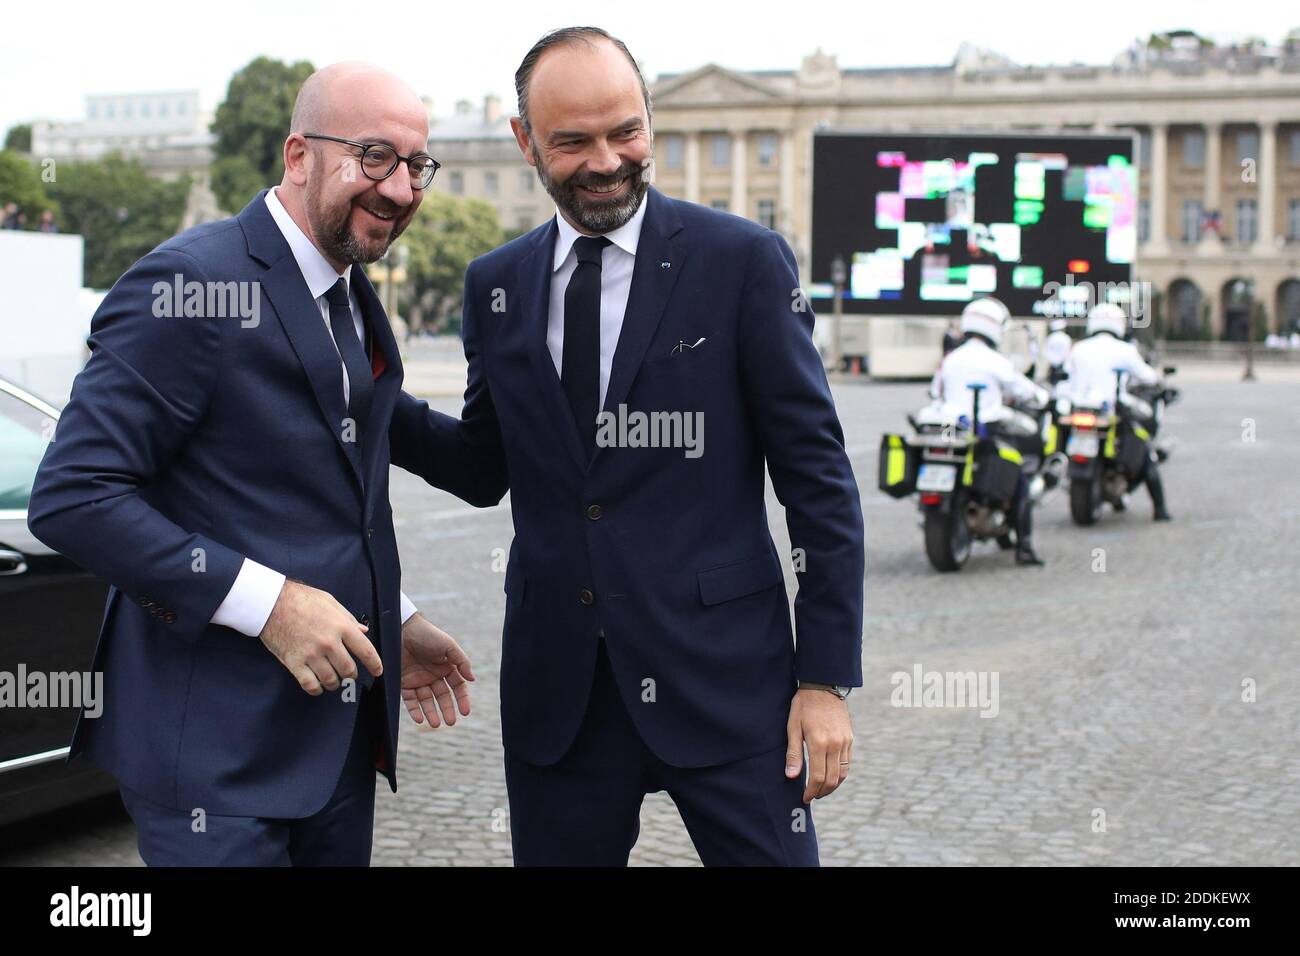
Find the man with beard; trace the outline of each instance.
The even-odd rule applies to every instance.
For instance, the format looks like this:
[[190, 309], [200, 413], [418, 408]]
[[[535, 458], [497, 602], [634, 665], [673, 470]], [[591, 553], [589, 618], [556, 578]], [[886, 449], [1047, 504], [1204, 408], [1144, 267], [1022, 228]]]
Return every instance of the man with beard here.
[[92, 319], [91, 358], [77, 379], [32, 490], [28, 523], [38, 537], [112, 584], [93, 668], [106, 676], [102, 717], [81, 716], [71, 749], [114, 773], [139, 833], [140, 853], [148, 865], [365, 865], [370, 857], [376, 768], [395, 790], [398, 694], [431, 725], [468, 713], [469, 662], [453, 640], [418, 614], [399, 591], [400, 571], [388, 497], [389, 419], [401, 395], [402, 367], [388, 320], [360, 264], [378, 260], [413, 217], [437, 165], [425, 152], [428, 120], [422, 102], [398, 79], [370, 65], [344, 62], [318, 71], [302, 85], [284, 146], [284, 178], [232, 219], [204, 225], [167, 241], [134, 265], [116, 284]]
[[[501, 703], [513, 850], [516, 864], [623, 865], [637, 838], [639, 808], [647, 792], [669, 792], [705, 864], [817, 864], [816, 840], [808, 803], [835, 790], [848, 774], [853, 733], [844, 696], [859, 682], [865, 546], [858, 494], [790, 249], [779, 235], [744, 219], [667, 198], [649, 186], [652, 140], [650, 94], [626, 46], [595, 27], [549, 33], [528, 52], [515, 76], [520, 115], [512, 121], [519, 147], [558, 206], [556, 219], [473, 262], [465, 277], [464, 337], [469, 383], [460, 422], [407, 405], [393, 415], [394, 461], [478, 505], [493, 505], [509, 487], [516, 534], [507, 565]], [[794, 643], [781, 565], [764, 513], [764, 464], [785, 509], [799, 582]], [[694, 449], [624, 440], [608, 423], [630, 411], [659, 420], [703, 424]]]

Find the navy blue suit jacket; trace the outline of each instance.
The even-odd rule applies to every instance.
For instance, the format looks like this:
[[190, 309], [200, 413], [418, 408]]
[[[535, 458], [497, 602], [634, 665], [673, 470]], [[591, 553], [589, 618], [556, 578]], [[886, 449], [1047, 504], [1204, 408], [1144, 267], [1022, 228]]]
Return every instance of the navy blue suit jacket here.
[[[472, 262], [466, 277], [463, 331], [469, 381], [459, 422], [410, 399], [399, 402], [392, 424], [394, 462], [478, 506], [494, 504], [510, 489], [515, 535], [507, 566], [501, 697], [504, 744], [513, 755], [540, 765], [556, 762], [572, 743], [586, 708], [599, 637], [605, 638], [621, 694], [643, 739], [665, 762], [684, 767], [721, 764], [782, 745], [795, 679], [852, 686], [860, 684], [865, 545], [859, 497], [821, 360], [811, 338], [813, 315], [803, 304], [793, 253], [779, 235], [744, 219], [667, 198], [651, 188], [604, 410], [703, 413], [703, 454], [692, 459], [681, 448], [599, 447], [589, 463], [545, 341], [556, 229], [553, 221]], [[786, 513], [793, 548], [801, 550], [795, 644], [780, 560], [770, 534], [764, 505], [765, 463]]]
[[[92, 319], [91, 358], [78, 377], [36, 478], [28, 515], [33, 534], [112, 584], [93, 667], [105, 673], [103, 714], [80, 719], [72, 746], [115, 775], [120, 783], [167, 807], [221, 814], [298, 818], [317, 812], [334, 792], [350, 740], [357, 706], [338, 692], [309, 696], [259, 639], [209, 623], [247, 557], [329, 593], [359, 618], [366, 616], [383, 657], [386, 723], [384, 768], [394, 789], [400, 662], [400, 570], [388, 496], [388, 422], [403, 379], [400, 357], [384, 312], [361, 267], [352, 269], [352, 282], [385, 367], [377, 379], [364, 448], [344, 439], [342, 367], [329, 332], [287, 243], [266, 207], [261, 193], [235, 218], [197, 227], [161, 245], [134, 265], [115, 285]], [[154, 304], [178, 279], [184, 282], [247, 282], [260, 298], [259, 323], [238, 317], [157, 317]], [[360, 666], [363, 686], [374, 683]]]

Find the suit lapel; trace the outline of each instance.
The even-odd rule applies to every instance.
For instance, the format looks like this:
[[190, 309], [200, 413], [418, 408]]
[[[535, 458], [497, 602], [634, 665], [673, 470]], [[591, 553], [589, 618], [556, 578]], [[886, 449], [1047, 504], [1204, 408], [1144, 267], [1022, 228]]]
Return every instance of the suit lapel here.
[[[378, 438], [377, 430], [386, 431], [403, 378], [403, 368], [398, 347], [387, 315], [377, 294], [361, 266], [357, 265], [352, 270], [352, 284], [375, 350], [382, 358], [383, 370], [374, 381], [374, 393], [370, 415], [369, 434]], [[369, 478], [365, 487], [371, 487], [375, 475], [376, 457], [382, 442], [369, 438], [363, 446], [364, 472]]]
[[628, 301], [613, 361], [604, 409], [615, 411], [626, 399], [650, 343], [654, 337], [685, 260], [684, 251], [671, 238], [681, 229], [680, 221], [668, 200], [652, 188], [645, 199], [648, 204], [639, 240]]
[[238, 216], [247, 238], [250, 253], [268, 267], [261, 279], [262, 289], [272, 304], [291, 345], [304, 369], [321, 412], [348, 462], [360, 493], [362, 481], [357, 443], [343, 441], [342, 424], [347, 412], [343, 396], [342, 364], [319, 309], [286, 242], [265, 204], [263, 190]]
[[517, 286], [523, 335], [541, 399], [555, 425], [555, 432], [576, 464], [585, 471], [588, 464], [576, 423], [546, 342], [548, 329], [554, 246], [558, 231], [553, 218], [548, 227], [542, 230], [529, 253], [518, 265]]

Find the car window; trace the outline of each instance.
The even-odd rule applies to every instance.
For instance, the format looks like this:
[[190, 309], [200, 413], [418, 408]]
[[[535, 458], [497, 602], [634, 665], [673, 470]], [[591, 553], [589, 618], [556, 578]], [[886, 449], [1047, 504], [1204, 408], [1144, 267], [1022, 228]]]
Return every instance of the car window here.
[[46, 435], [52, 431], [52, 421], [41, 411], [6, 393], [0, 392], [0, 510], [27, 510], [35, 474], [46, 448]]

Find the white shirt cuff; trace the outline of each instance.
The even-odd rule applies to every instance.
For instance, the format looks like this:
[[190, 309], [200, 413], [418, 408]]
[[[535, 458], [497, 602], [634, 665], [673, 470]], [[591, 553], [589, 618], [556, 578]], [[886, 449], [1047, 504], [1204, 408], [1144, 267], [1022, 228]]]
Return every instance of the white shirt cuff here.
[[286, 580], [286, 576], [270, 569], [246, 557], [228, 594], [211, 619], [212, 624], [229, 627], [251, 637], [259, 637], [272, 612]]
[[411, 616], [416, 613], [418, 609], [405, 593], [401, 592], [400, 596], [401, 608], [401, 623], [404, 625]]

